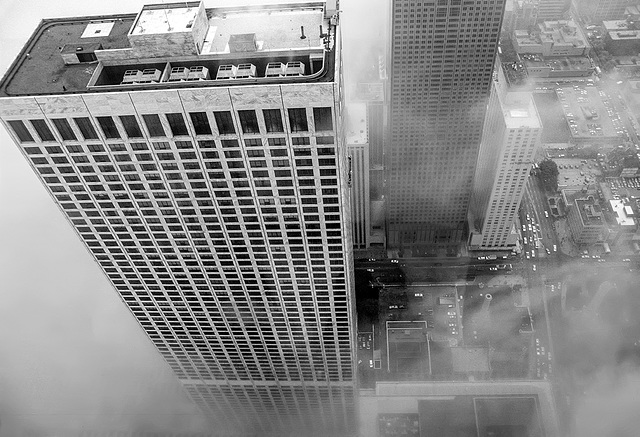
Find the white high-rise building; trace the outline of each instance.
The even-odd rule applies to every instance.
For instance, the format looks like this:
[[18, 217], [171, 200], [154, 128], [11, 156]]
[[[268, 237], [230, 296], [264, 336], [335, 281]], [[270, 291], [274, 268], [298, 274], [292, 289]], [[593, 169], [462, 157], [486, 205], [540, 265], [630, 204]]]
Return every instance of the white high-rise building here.
[[473, 202], [470, 211], [470, 233], [469, 248], [474, 249], [509, 249], [515, 247], [518, 239], [518, 234], [514, 226], [527, 181], [540, 141], [542, 130], [542, 125], [531, 94], [524, 92], [505, 92], [497, 86], [493, 86], [490, 98], [474, 186]]
[[255, 8], [230, 6], [207, 9], [198, 1], [149, 5], [136, 14], [44, 20], [0, 82], [0, 119], [38, 176], [121, 297], [193, 399], [216, 424], [218, 430], [259, 435], [284, 435], [304, 429], [305, 435], [340, 435], [351, 431], [355, 418], [355, 307], [352, 293], [351, 226], [347, 158], [341, 119], [343, 98], [339, 28], [335, 2], [313, 1]]

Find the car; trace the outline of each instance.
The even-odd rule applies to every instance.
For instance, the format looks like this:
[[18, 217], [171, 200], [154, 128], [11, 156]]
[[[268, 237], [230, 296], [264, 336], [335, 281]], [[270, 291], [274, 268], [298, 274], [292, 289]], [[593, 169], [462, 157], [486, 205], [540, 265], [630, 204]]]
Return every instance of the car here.
[[545, 210], [544, 213], [546, 218], [550, 217], [549, 216], [548, 211]]
[[532, 270], [535, 272], [537, 269], [536, 265], [534, 263], [532, 266]]
[[393, 263], [397, 263], [400, 262], [396, 259], [392, 259], [391, 262]]
[[622, 260], [624, 262], [630, 262], [631, 260], [627, 258]]
[[531, 254], [532, 258], [535, 258], [536, 256], [535, 250], [532, 250]]
[[555, 243], [553, 246], [553, 251], [556, 252], [557, 250], [557, 246]]
[[371, 268], [366, 269], [367, 272], [374, 272], [375, 270]]
[[423, 293], [414, 293], [414, 296], [417, 297], [423, 297]]

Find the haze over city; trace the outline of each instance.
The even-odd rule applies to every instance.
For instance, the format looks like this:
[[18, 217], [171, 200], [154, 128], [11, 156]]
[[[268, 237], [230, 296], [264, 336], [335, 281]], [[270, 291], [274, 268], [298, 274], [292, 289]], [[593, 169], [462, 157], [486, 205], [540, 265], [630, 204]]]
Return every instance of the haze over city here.
[[574, 2], [544, 0], [334, 1], [272, 1], [155, 3], [4, 2], [0, 30], [0, 121], [0, 237], [0, 436], [219, 436], [299, 435], [320, 436], [636, 436], [640, 427], [640, 300], [637, 295], [640, 260], [640, 7], [613, 0]]

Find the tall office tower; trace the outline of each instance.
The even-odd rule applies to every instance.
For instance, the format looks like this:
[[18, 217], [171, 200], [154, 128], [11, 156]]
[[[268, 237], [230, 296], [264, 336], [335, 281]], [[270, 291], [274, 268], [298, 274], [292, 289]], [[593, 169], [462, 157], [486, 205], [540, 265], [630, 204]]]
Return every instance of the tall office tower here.
[[0, 84], [0, 119], [123, 300], [196, 403], [211, 416], [220, 432], [236, 430], [240, 435], [287, 435], [288, 430], [337, 435], [350, 431], [354, 418], [354, 317], [347, 157], [341, 133], [342, 94], [340, 44], [336, 2], [317, 1], [276, 6], [204, 8], [203, 2], [180, 2], [145, 6], [138, 14], [43, 20]]
[[592, 22], [595, 23], [605, 20], [624, 19], [625, 10], [627, 6], [631, 6], [636, 3], [625, 0], [584, 0], [576, 3], [579, 14], [587, 18]]
[[537, 15], [538, 21], [549, 21], [560, 20], [567, 17], [564, 15], [569, 11], [571, 4], [571, 0], [538, 0], [538, 8]]
[[433, 1], [393, 0], [391, 23], [392, 28], [390, 106], [390, 142], [386, 155], [388, 247], [401, 249], [407, 257], [409, 248], [414, 256], [433, 246], [457, 243], [463, 239], [475, 168], [478, 154], [504, 6], [504, 0], [443, 0]]
[[475, 178], [473, 199], [469, 217], [471, 230], [469, 244], [470, 249], [481, 249], [485, 250], [514, 248], [519, 238], [514, 226], [520, 203], [524, 194], [526, 182], [540, 141], [542, 126], [531, 94], [524, 92], [502, 92], [498, 87], [493, 86], [490, 98], [478, 165]]

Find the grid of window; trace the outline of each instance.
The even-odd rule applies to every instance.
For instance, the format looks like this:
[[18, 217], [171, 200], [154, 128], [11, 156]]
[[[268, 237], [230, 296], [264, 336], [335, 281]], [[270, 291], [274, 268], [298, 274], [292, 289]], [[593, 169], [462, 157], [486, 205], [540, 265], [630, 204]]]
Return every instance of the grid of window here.
[[76, 136], [71, 127], [67, 119], [62, 118], [60, 119], [52, 119], [53, 124], [63, 140], [68, 141], [73, 141], [77, 140]]
[[196, 134], [199, 135], [211, 135], [212, 132], [206, 113], [202, 112], [193, 112], [189, 114]]
[[244, 133], [259, 133], [259, 129], [258, 122], [255, 111], [253, 110], [239, 110], [238, 113], [243, 134]]
[[281, 113], [280, 109], [263, 109], [263, 115], [265, 123], [266, 131], [269, 133], [273, 133], [284, 132]]
[[[127, 115], [95, 118], [107, 138], [117, 116], [128, 139], [103, 143], [92, 140], [73, 145], [37, 144], [23, 146], [26, 154], [114, 286], [179, 378], [224, 382], [260, 380], [279, 386], [278, 381], [305, 381], [305, 387], [331, 387], [334, 383], [341, 390], [351, 390], [354, 383], [345, 243], [342, 227], [346, 211], [340, 201], [338, 164], [335, 144], [312, 145], [309, 137], [250, 138], [166, 139], [149, 141], [130, 140]], [[151, 114], [142, 116], [149, 133], [164, 133], [159, 116]], [[277, 412], [277, 402], [270, 401], [268, 408]], [[315, 398], [310, 391], [298, 400]]]
[[142, 116], [143, 120], [147, 128], [150, 137], [165, 137], [166, 135], [160, 119], [157, 114], [147, 114]]
[[166, 115], [167, 119], [173, 136], [183, 136], [188, 135], [188, 131], [185, 123], [182, 114], [178, 113], [171, 113]]
[[120, 138], [120, 135], [114, 121], [112, 117], [108, 116], [101, 116], [96, 118], [104, 135], [107, 139], [111, 139]]
[[80, 117], [76, 118], [73, 118], [84, 139], [89, 140], [98, 139], [98, 136], [95, 130], [91, 121], [88, 117]]
[[288, 109], [289, 119], [290, 124], [291, 132], [304, 132], [308, 131], [308, 125], [305, 108], [292, 108]]
[[333, 124], [331, 108], [329, 107], [321, 107], [319, 108], [313, 108], [315, 131], [333, 131]]
[[235, 129], [230, 111], [217, 111], [219, 112], [214, 112], [214, 116], [218, 130], [221, 135], [230, 134], [235, 134]]
[[54, 137], [45, 120], [39, 119], [29, 120], [40, 138], [43, 142], [55, 141], [55, 137]]
[[[503, 0], [484, 0], [479, 3], [457, 5], [417, 3], [410, 0], [395, 0], [393, 4], [392, 30], [391, 97], [390, 118], [392, 147], [389, 151], [385, 171], [389, 189], [388, 209], [390, 233], [400, 233], [412, 228], [426, 239], [417, 243], [444, 242], [433, 229], [446, 228], [462, 228], [466, 219], [492, 74], [503, 6]], [[414, 238], [411, 231], [408, 235], [411, 245]], [[447, 236], [460, 235], [446, 231]], [[486, 25], [479, 25], [481, 19]]]
[[136, 119], [134, 115], [125, 115], [119, 117], [128, 138], [140, 138], [143, 136], [139, 126]]
[[34, 142], [34, 138], [28, 130], [23, 121], [19, 120], [11, 120], [7, 122], [11, 128], [18, 138], [20, 142]]

